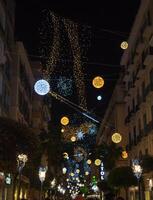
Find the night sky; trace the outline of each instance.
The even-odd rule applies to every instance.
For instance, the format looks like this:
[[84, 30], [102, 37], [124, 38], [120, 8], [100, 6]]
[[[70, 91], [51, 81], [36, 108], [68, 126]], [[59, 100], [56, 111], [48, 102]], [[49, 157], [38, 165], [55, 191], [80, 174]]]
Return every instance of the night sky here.
[[[127, 40], [135, 16], [140, 2], [140, 0], [127, 0], [129, 1], [119, 0], [115, 1], [111, 0], [107, 0], [95, 1], [84, 3], [77, 1], [71, 1], [71, 2], [60, 0], [62, 1], [54, 0], [30, 0], [32, 1], [24, 0], [16, 0], [16, 39], [23, 41], [28, 51], [29, 55], [39, 55], [38, 50], [40, 46], [39, 35], [39, 30], [41, 27], [41, 12], [45, 9], [49, 9], [55, 13], [59, 15], [73, 20], [79, 24], [84, 25], [90, 28], [92, 37], [91, 38], [91, 44], [89, 48], [87, 54], [87, 62], [85, 65], [85, 70], [87, 75], [85, 80], [86, 84], [86, 92], [88, 105], [88, 109], [93, 112], [98, 116], [102, 117], [112, 92], [112, 90], [117, 79], [119, 72], [122, 67], [119, 65], [121, 56], [123, 52], [120, 48], [120, 44], [123, 40]], [[100, 75], [104, 77], [105, 81], [105, 87], [99, 90], [94, 89], [91, 84], [92, 78], [97, 75]], [[102, 94], [103, 100], [98, 102], [96, 98], [98, 94]]]

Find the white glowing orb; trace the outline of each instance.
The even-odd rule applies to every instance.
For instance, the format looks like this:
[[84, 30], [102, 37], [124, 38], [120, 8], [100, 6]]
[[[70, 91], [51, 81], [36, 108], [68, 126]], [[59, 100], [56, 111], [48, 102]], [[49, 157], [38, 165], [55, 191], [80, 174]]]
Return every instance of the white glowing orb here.
[[100, 95], [98, 95], [97, 98], [98, 101], [102, 100], [102, 96]]
[[66, 174], [67, 170], [65, 167], [62, 169], [63, 174]]
[[34, 88], [35, 92], [40, 95], [47, 95], [45, 94], [49, 93], [50, 89], [50, 85], [49, 84], [46, 80], [42, 79], [40, 80], [39, 80], [35, 83]]

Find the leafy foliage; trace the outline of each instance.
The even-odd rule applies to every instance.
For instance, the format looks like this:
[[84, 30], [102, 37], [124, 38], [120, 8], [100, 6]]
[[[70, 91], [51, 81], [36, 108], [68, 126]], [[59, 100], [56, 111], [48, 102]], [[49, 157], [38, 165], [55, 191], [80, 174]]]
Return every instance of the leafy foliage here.
[[129, 187], [133, 185], [136, 185], [137, 184], [137, 180], [133, 173], [132, 169], [130, 169], [132, 168], [128, 166], [124, 166], [122, 167], [114, 168], [110, 173], [108, 176], [108, 181], [109, 185], [115, 187], [119, 188], [124, 187], [124, 188]]
[[142, 157], [142, 167], [144, 172], [152, 171], [153, 169], [153, 156], [147, 155], [146, 155]]

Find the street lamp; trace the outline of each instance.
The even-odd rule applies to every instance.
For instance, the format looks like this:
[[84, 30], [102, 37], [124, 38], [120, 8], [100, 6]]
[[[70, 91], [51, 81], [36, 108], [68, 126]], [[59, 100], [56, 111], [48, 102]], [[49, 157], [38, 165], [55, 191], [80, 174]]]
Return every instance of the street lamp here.
[[46, 177], [47, 167], [39, 167], [39, 177], [41, 184], [40, 196], [40, 200], [42, 199], [42, 194], [43, 182], [44, 182]]
[[139, 200], [141, 200], [141, 193], [140, 180], [142, 173], [143, 170], [138, 159], [134, 159], [133, 161], [132, 159], [132, 168], [133, 172], [136, 177], [138, 181], [138, 190]]
[[17, 199], [20, 199], [20, 195], [21, 183], [22, 169], [23, 169], [25, 165], [28, 160], [28, 158], [26, 154], [19, 154], [17, 157], [17, 165], [19, 173], [19, 178], [18, 182], [19, 180], [18, 186], [19, 184]]

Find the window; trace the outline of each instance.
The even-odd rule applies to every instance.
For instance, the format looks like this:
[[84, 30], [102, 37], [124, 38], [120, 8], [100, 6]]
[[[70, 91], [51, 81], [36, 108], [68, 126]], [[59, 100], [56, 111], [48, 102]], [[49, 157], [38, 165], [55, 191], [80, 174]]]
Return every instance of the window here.
[[148, 148], [146, 148], [145, 151], [145, 155], [148, 155]]
[[132, 102], [132, 108], [134, 112], [135, 110], [135, 99], [133, 97]]
[[143, 117], [144, 130], [145, 135], [147, 131], [147, 121], [146, 114], [144, 114]]
[[145, 82], [143, 82], [142, 85], [142, 98], [144, 102], [145, 99]]
[[153, 89], [153, 68], [150, 72], [150, 83]]
[[141, 120], [139, 118], [138, 123], [138, 128], [139, 136], [141, 136]]
[[4, 31], [5, 29], [5, 24], [6, 18], [4, 9], [1, 3], [0, 4], [0, 28], [1, 26]]
[[134, 143], [135, 146], [137, 143], [136, 128], [136, 126], [134, 126], [133, 131]]
[[141, 104], [140, 103], [140, 98], [139, 87], [137, 90], [137, 105]]
[[131, 133], [129, 131], [129, 146], [133, 145], [132, 144], [132, 142]]

